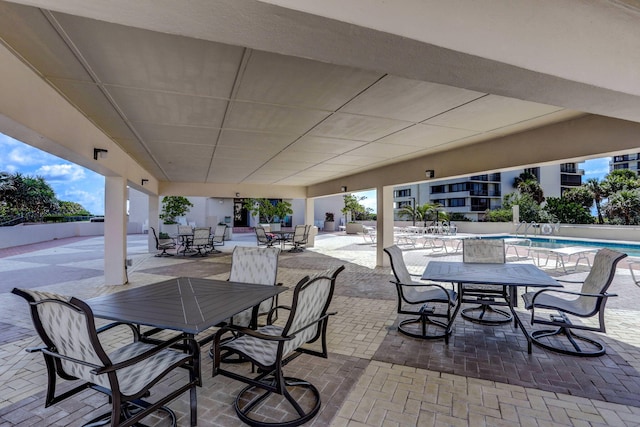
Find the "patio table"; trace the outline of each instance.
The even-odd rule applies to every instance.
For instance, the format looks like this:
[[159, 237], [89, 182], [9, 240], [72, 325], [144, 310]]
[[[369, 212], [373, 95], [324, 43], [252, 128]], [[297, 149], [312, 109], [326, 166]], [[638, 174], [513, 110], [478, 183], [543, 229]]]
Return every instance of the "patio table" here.
[[[154, 328], [142, 335], [146, 338], [161, 330], [167, 329], [181, 332], [187, 338], [192, 338], [196, 335], [244, 310], [254, 307], [254, 323], [257, 316], [258, 304], [288, 289], [282, 286], [269, 286], [200, 278], [179, 277], [152, 284], [86, 300], [96, 317], [110, 320], [127, 322], [132, 324], [149, 326]], [[198, 347], [212, 341], [212, 334], [198, 341]], [[198, 376], [201, 371], [198, 366]], [[195, 349], [199, 354], [200, 348]]]
[[[452, 282], [457, 283], [458, 291], [458, 301], [464, 300], [465, 284], [478, 284], [499, 285], [503, 287], [503, 296], [513, 316], [515, 325], [521, 329], [528, 342], [528, 352], [531, 353], [531, 338], [523, 324], [515, 311], [518, 293], [517, 288], [522, 286], [531, 287], [563, 287], [557, 281], [533, 264], [509, 263], [465, 263], [461, 261], [430, 261], [427, 265], [422, 276], [422, 280], [430, 280], [442, 282]], [[451, 327], [462, 305], [460, 301], [455, 308], [449, 328]]]

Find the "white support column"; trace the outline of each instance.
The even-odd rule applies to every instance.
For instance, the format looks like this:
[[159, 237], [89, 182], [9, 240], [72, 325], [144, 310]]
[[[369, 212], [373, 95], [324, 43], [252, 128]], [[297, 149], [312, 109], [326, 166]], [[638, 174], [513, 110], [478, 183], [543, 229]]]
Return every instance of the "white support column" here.
[[390, 262], [383, 250], [386, 247], [392, 245], [394, 240], [393, 236], [394, 228], [393, 197], [393, 186], [385, 186], [383, 187], [377, 187], [377, 221], [376, 261], [376, 266], [389, 266]]
[[[315, 225], [314, 199], [310, 198], [305, 198], [305, 212], [304, 217], [305, 219], [304, 223], [312, 226], [316, 226]], [[313, 228], [311, 229], [315, 232], [310, 232], [308, 238], [306, 246], [309, 247], [315, 247], [315, 237], [317, 233], [317, 229]]]
[[[159, 196], [155, 195], [148, 195], [148, 218], [149, 228], [153, 227], [156, 231], [156, 234], [160, 232], [159, 227], [159, 210]], [[149, 253], [155, 253], [156, 249], [156, 244], [153, 232], [149, 229], [148, 237], [149, 236], [148, 243]]]
[[122, 285], [126, 283], [125, 259], [126, 259], [126, 213], [127, 183], [125, 178], [121, 177], [113, 177], [107, 176], [105, 179], [105, 233], [104, 237], [105, 253], [105, 259], [104, 268], [106, 285]]

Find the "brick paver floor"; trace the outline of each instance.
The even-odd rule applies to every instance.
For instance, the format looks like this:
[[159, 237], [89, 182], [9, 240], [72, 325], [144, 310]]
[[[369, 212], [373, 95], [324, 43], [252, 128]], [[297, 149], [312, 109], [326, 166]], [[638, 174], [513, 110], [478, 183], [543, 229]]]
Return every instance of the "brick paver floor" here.
[[[640, 350], [639, 288], [633, 282], [625, 264], [620, 267], [610, 291], [623, 296], [611, 299], [607, 307], [607, 335], [600, 335], [609, 348], [604, 357], [586, 359], [560, 355], [534, 347], [533, 354], [527, 355], [525, 338], [510, 325], [482, 326], [458, 318], [448, 346], [442, 340], [422, 341], [397, 334], [396, 295], [389, 268], [375, 266], [375, 247], [358, 236], [326, 233], [316, 237], [316, 247], [297, 254], [282, 252], [279, 262], [278, 280], [291, 287], [304, 275], [344, 263], [346, 269], [340, 276], [330, 310], [338, 313], [330, 319], [328, 334], [329, 359], [303, 355], [285, 368], [287, 374], [308, 379], [321, 390], [323, 409], [309, 425], [320, 426], [596, 426], [640, 426]], [[0, 427], [20, 425], [80, 425], [108, 408], [105, 397], [90, 391], [46, 409], [42, 406], [46, 380], [41, 355], [24, 353], [24, 348], [39, 345], [23, 300], [7, 292], [14, 286], [36, 288], [87, 298], [182, 275], [226, 279], [230, 268], [230, 253], [234, 244], [255, 245], [253, 237], [239, 235], [221, 249], [225, 252], [203, 258], [157, 258], [147, 253], [147, 236], [128, 237], [128, 256], [134, 260], [128, 272], [129, 284], [120, 288], [103, 285], [102, 238], [81, 238], [31, 245], [0, 253]], [[242, 426], [233, 409], [234, 397], [245, 385], [227, 378], [209, 376], [211, 361], [203, 348], [203, 387], [198, 390], [199, 426]], [[412, 273], [420, 274], [430, 259], [460, 259], [460, 255], [406, 247], [403, 255]], [[183, 396], [169, 405], [179, 416], [179, 425], [188, 425], [188, 396]], [[571, 275], [554, 269], [547, 270], [551, 275], [580, 279], [588, 273], [584, 264]], [[144, 420], [151, 425], [167, 425], [161, 416]], [[158, 384], [159, 389], [168, 388], [177, 378], [170, 377]], [[291, 296], [290, 290], [281, 296], [281, 303], [287, 303]], [[249, 368], [241, 364], [231, 368], [240, 370]]]

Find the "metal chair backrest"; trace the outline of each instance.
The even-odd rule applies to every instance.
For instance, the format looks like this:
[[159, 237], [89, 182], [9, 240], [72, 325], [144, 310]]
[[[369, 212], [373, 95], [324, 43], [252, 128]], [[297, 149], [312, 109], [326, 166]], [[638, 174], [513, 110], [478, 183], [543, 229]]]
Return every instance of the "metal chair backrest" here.
[[405, 284], [412, 284], [412, 278], [410, 273], [407, 268], [403, 258], [402, 250], [396, 245], [393, 245], [389, 247], [383, 249], [390, 256], [391, 267], [394, 274], [398, 283]]
[[193, 229], [191, 226], [187, 225], [179, 225], [177, 226], [178, 234], [183, 235], [185, 235], [192, 234], [194, 230]]
[[63, 359], [55, 358], [56, 370], [60, 373], [72, 376], [110, 389], [109, 375], [97, 375], [90, 373], [94, 368], [112, 365], [111, 361], [104, 350], [97, 336], [93, 313], [88, 305], [77, 299], [40, 291], [21, 289], [14, 289], [14, 293], [21, 296], [29, 301], [34, 325], [41, 339], [48, 348], [53, 348], [60, 355], [85, 362], [85, 364]]
[[302, 280], [295, 286], [291, 307], [291, 312], [283, 331], [282, 336], [296, 335], [293, 339], [284, 343], [282, 355], [285, 355], [306, 343], [315, 341], [322, 332], [319, 321], [325, 316], [330, 305], [335, 286], [335, 282], [338, 275], [345, 267], [342, 266], [309, 276], [308, 280]]
[[[277, 277], [278, 260], [280, 249], [273, 247], [248, 247], [236, 246], [233, 251], [232, 256], [232, 262], [230, 275], [228, 280], [234, 282], [268, 285], [275, 286]], [[233, 316], [233, 323], [237, 325], [248, 326], [251, 316], [251, 311], [250, 309]], [[258, 314], [263, 314], [267, 313], [271, 310], [273, 303], [273, 299], [271, 298], [261, 303], [258, 310]]]
[[263, 227], [259, 226], [256, 226], [255, 229], [256, 237], [259, 244], [267, 244], [270, 242]]
[[206, 227], [199, 227], [194, 229], [193, 233], [192, 246], [206, 246], [209, 242], [210, 232], [210, 228]]
[[[628, 255], [626, 254], [606, 248], [602, 248], [596, 254], [591, 269], [582, 286], [580, 293], [589, 294], [605, 294], [612, 282], [616, 271], [616, 264]], [[601, 299], [584, 296], [579, 296], [578, 300], [582, 308], [586, 312], [592, 312], [594, 313], [598, 311]]]
[[506, 258], [505, 245], [504, 240], [498, 239], [463, 239], [463, 262], [468, 263], [506, 263]]
[[214, 230], [214, 233], [212, 238], [214, 242], [221, 242], [224, 240], [224, 236], [226, 231], [227, 226], [226, 224], [224, 225], [217, 225]]
[[307, 226], [305, 225], [296, 225], [294, 229], [294, 234], [291, 240], [295, 243], [303, 243], [306, 239], [306, 234]]

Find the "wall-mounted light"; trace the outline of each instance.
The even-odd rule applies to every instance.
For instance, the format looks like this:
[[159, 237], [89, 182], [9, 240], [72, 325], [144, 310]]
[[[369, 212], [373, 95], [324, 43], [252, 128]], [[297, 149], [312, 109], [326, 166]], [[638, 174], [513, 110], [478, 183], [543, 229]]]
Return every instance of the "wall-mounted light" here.
[[94, 160], [98, 160], [98, 157], [103, 158], [107, 158], [107, 156], [108, 150], [99, 148], [94, 148], [94, 154], [93, 156]]
[[236, 198], [240, 197], [240, 193], [238, 192], [236, 192], [235, 195]]
[[345, 192], [347, 191], [347, 187], [346, 186], [342, 186], [341, 188], [341, 192]]
[[426, 178], [429, 179], [433, 178], [435, 177], [435, 173], [434, 170], [426, 170], [425, 173]]
[[141, 185], [144, 186], [146, 182], [147, 183], [149, 180], [147, 179], [141, 179]]

